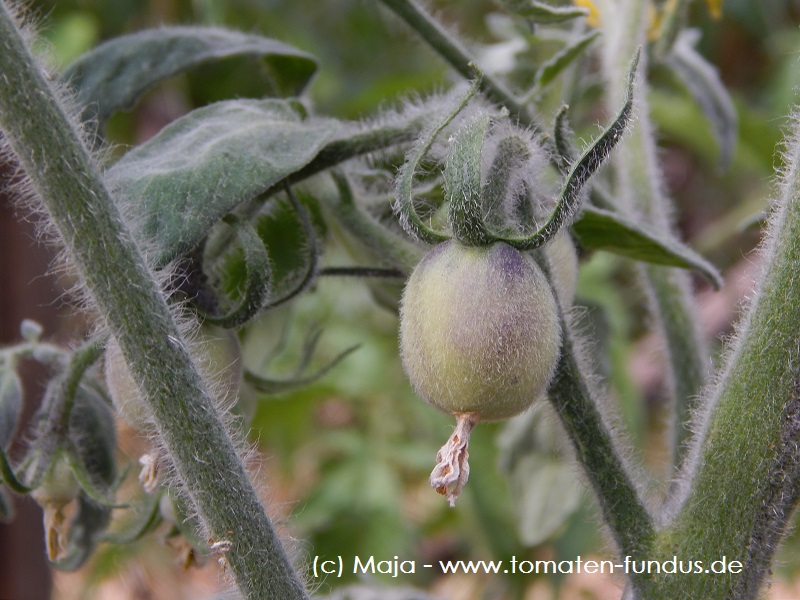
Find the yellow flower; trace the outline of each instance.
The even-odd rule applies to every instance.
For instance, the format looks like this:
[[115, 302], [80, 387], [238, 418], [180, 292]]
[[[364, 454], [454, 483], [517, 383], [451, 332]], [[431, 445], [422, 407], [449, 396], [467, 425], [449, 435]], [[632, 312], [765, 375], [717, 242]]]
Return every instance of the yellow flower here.
[[722, 14], [722, 8], [723, 0], [706, 0], [707, 7], [712, 17], [716, 19], [720, 18]]
[[600, 13], [593, 0], [573, 0], [576, 6], [585, 8], [589, 10], [589, 14], [587, 18], [587, 25], [595, 28], [600, 27]]

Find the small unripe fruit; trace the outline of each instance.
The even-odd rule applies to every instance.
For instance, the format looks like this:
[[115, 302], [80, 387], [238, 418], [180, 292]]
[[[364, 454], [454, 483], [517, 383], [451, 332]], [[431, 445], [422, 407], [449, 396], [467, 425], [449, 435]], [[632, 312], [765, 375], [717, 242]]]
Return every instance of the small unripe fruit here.
[[554, 296], [544, 275], [532, 259], [503, 242], [486, 247], [466, 247], [455, 241], [448, 241], [437, 246], [420, 262], [411, 275], [403, 295], [400, 322], [400, 349], [405, 370], [416, 392], [430, 404], [449, 414], [472, 413], [481, 421], [506, 420], [524, 411], [545, 390], [554, 370], [560, 346], [560, 329]]
[[472, 248], [451, 239], [435, 247], [415, 268], [404, 291], [400, 315], [400, 349], [404, 368], [414, 389], [427, 403], [457, 417], [457, 427], [452, 437], [439, 453], [438, 464], [431, 477], [431, 484], [453, 504], [468, 477], [467, 446], [470, 431], [477, 422], [507, 419], [523, 412], [545, 392], [556, 366], [560, 345], [560, 326], [556, 301], [547, 279], [531, 257], [502, 242]]

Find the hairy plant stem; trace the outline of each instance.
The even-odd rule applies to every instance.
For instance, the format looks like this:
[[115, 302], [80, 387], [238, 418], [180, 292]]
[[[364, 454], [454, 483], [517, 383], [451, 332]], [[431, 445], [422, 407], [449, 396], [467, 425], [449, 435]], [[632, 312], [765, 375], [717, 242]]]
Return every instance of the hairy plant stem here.
[[[569, 435], [584, 473], [598, 500], [602, 514], [611, 531], [621, 555], [628, 556], [635, 560], [644, 560], [655, 536], [655, 529], [650, 515], [642, 502], [610, 429], [599, 407], [600, 401], [584, 372], [576, 353], [577, 340], [569, 325], [562, 319], [563, 338], [561, 356], [554, 379], [548, 391], [548, 396]], [[636, 590], [646, 590], [649, 584], [649, 575], [645, 573], [640, 575], [630, 574]]]
[[[648, 296], [657, 329], [664, 338], [667, 367], [667, 386], [673, 409], [673, 426], [669, 443], [675, 468], [680, 467], [691, 432], [688, 426], [709, 369], [709, 352], [701, 337], [689, 275], [684, 270], [651, 265], [641, 267], [641, 280]], [[637, 119], [628, 138], [621, 146], [614, 163], [617, 176], [617, 211], [638, 213], [644, 222], [666, 233], [671, 230], [671, 204], [663, 189], [661, 174], [657, 165], [655, 141], [648, 113], [647, 96], [643, 91], [637, 98]], [[617, 28], [607, 32], [606, 69], [612, 106], [616, 105], [619, 91], [626, 76], [630, 54], [645, 40], [646, 3], [641, 0], [623, 0], [616, 9], [622, 17], [608, 26]], [[646, 55], [640, 64], [639, 79], [645, 81]]]
[[[476, 75], [471, 65], [477, 63], [468, 50], [414, 0], [381, 0], [385, 5], [399, 16], [415, 31], [446, 61], [467, 80], [473, 79]], [[480, 85], [482, 92], [494, 102], [507, 108], [513, 117], [523, 124], [534, 128], [538, 128], [534, 117], [521, 101], [499, 81], [484, 73]]]
[[749, 310], [728, 353], [720, 380], [710, 395], [700, 440], [693, 448], [687, 460], [697, 467], [683, 475], [675, 502], [671, 524], [659, 534], [658, 547], [661, 554], [710, 561], [723, 558], [742, 562], [741, 573], [661, 576], [655, 600], [679, 598], [728, 599], [757, 599], [781, 539], [785, 533], [800, 495], [800, 317], [800, 278], [796, 275], [800, 257], [800, 150], [798, 122], [795, 118], [793, 142], [786, 160], [788, 167], [780, 199], [773, 214], [764, 259], [765, 269]]
[[243, 595], [249, 599], [280, 598], [290, 600], [305, 598], [304, 586], [300, 583], [267, 517], [234, 446], [182, 338], [168, 306], [120, 216], [76, 130], [72, 126], [17, 31], [6, 3], [1, 3], [0, 12], [0, 125], [57, 229], [69, 255], [116, 339], [153, 415], [156, 430], [185, 490], [207, 529], [212, 542], [226, 542], [225, 559]]

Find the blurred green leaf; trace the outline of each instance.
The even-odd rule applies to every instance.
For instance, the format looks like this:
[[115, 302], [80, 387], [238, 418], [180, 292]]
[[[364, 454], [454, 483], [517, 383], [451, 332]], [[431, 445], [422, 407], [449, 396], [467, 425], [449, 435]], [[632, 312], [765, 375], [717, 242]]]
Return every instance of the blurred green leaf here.
[[536, 74], [534, 89], [534, 93], [538, 93], [551, 82], [577, 59], [582, 56], [589, 47], [600, 35], [600, 31], [595, 30], [587, 33], [582, 36], [574, 42], [562, 49], [540, 67]]
[[316, 60], [311, 56], [279, 41], [215, 27], [164, 27], [118, 37], [104, 43], [71, 63], [61, 77], [77, 90], [77, 102], [83, 109], [83, 120], [104, 122], [114, 111], [131, 107], [145, 91], [160, 81], [203, 64], [236, 56], [253, 56], [261, 58], [268, 65], [278, 87], [288, 95], [297, 95], [304, 89], [317, 67]]
[[321, 556], [335, 556], [341, 553], [342, 540], [348, 539], [347, 548], [356, 556], [375, 556], [376, 560], [391, 560], [395, 555], [407, 556], [410, 549], [410, 532], [407, 523], [400, 510], [401, 488], [396, 472], [392, 465], [384, 461], [380, 453], [371, 448], [368, 441], [361, 438], [357, 454], [346, 457], [325, 468], [325, 474], [295, 517], [295, 526], [305, 530], [312, 538], [316, 553]]
[[579, 507], [582, 497], [582, 488], [577, 479], [572, 465], [566, 461], [559, 445], [559, 428], [555, 422], [556, 418], [547, 404], [539, 402], [529, 411], [507, 422], [497, 440], [501, 450], [500, 460], [501, 466], [508, 474], [521, 543], [527, 546], [539, 545], [555, 535]]
[[580, 17], [584, 17], [589, 15], [589, 11], [585, 8], [574, 6], [557, 6], [534, 0], [500, 0], [500, 3], [510, 12], [534, 22], [548, 24], [553, 23], [557, 23]]
[[684, 84], [695, 99], [709, 122], [719, 147], [719, 163], [721, 168], [728, 168], [732, 161], [736, 145], [738, 124], [736, 110], [728, 91], [720, 79], [717, 69], [709, 63], [694, 47], [699, 37], [699, 32], [694, 30], [686, 30], [678, 36], [666, 61]]
[[512, 496], [515, 500], [520, 539], [523, 544], [529, 546], [539, 545], [557, 533], [564, 525], [566, 521], [579, 507], [582, 496], [582, 490], [576, 478], [574, 467], [558, 456], [549, 456], [541, 454], [531, 454], [522, 458], [514, 467], [510, 475], [512, 491]]
[[677, 241], [668, 233], [661, 233], [636, 223], [620, 214], [593, 207], [587, 206], [572, 228], [581, 245], [588, 249], [608, 251], [641, 261], [657, 264], [696, 270], [703, 275], [717, 288], [721, 287], [722, 279], [716, 268], [687, 246]]

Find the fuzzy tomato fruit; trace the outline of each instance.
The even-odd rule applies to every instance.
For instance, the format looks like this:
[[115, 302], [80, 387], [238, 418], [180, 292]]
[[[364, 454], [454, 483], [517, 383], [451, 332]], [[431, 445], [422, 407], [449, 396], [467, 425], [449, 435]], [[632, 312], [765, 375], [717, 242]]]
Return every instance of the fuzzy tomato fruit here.
[[449, 414], [473, 413], [479, 421], [492, 421], [510, 418], [526, 410], [545, 389], [553, 373], [560, 347], [560, 329], [554, 296], [544, 275], [532, 259], [503, 242], [486, 247], [467, 247], [455, 241], [449, 241], [436, 246], [415, 268], [404, 291], [400, 316], [400, 349], [405, 370], [415, 390], [425, 401]]
[[450, 240], [435, 247], [415, 268], [404, 290], [400, 314], [400, 349], [404, 368], [416, 393], [433, 406], [456, 417], [457, 427], [449, 442], [439, 453], [439, 463], [431, 477], [431, 484], [453, 504], [468, 477], [467, 446], [470, 431], [477, 422], [507, 419], [523, 412], [544, 393], [553, 374], [559, 354], [561, 332], [556, 301], [546, 277], [530, 257], [502, 242], [482, 247], [472, 247]]

